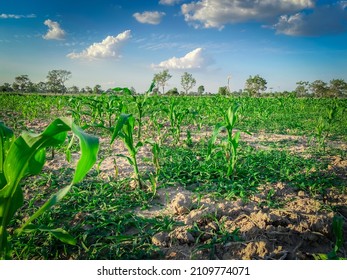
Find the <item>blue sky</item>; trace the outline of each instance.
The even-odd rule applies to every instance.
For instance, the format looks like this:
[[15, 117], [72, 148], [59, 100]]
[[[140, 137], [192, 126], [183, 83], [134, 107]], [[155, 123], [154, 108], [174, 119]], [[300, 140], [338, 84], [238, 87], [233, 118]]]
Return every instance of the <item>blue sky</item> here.
[[225, 86], [229, 76], [231, 90], [243, 89], [247, 77], [259, 74], [267, 80], [269, 90], [295, 90], [297, 80], [312, 81], [319, 79], [327, 82], [335, 78], [347, 80], [347, 1], [293, 0], [155, 0], [109, 0], [87, 1], [59, 0], [2, 0], [0, 4], [0, 84], [7, 82], [12, 83], [17, 75], [27, 74], [33, 82], [45, 81], [48, 71], [55, 69], [64, 69], [72, 72], [72, 78], [67, 82], [67, 86], [75, 85], [79, 87], [101, 85], [103, 89], [118, 86], [134, 87], [140, 93], [147, 89], [155, 73], [168, 69], [173, 77], [169, 80], [167, 88], [177, 87], [181, 91], [180, 78], [184, 72], [192, 73], [197, 82], [196, 87], [203, 84], [207, 91], [216, 92], [220, 86]]

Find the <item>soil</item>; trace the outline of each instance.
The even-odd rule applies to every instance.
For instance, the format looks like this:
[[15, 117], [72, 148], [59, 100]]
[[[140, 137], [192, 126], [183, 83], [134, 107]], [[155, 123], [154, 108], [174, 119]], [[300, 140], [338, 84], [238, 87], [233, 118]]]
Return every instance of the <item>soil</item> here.
[[[142, 211], [138, 210], [137, 214], [148, 218], [160, 217], [168, 215], [181, 224], [170, 232], [160, 232], [153, 236], [152, 243], [159, 246], [167, 259], [295, 259], [312, 259], [314, 254], [329, 253], [334, 245], [334, 239], [331, 229], [334, 212], [323, 210], [319, 198], [311, 197], [302, 191], [294, 192], [281, 183], [265, 186], [262, 192], [252, 197], [246, 202], [241, 200], [231, 201], [216, 201], [206, 197], [199, 201], [195, 198], [193, 193], [181, 188], [159, 189], [158, 194], [157, 205], [148, 210]], [[275, 190], [277, 199], [285, 202], [281, 209], [274, 209], [264, 206], [259, 206], [270, 190]], [[341, 208], [339, 212], [346, 220], [346, 209], [347, 196], [332, 192], [328, 194], [327, 200], [334, 201], [335, 205]], [[211, 244], [211, 237], [220, 235], [221, 232], [236, 233], [234, 237], [223, 243]], [[210, 244], [209, 249], [202, 249], [205, 244]], [[347, 229], [345, 225], [343, 232], [347, 233]], [[347, 238], [346, 233], [343, 240]], [[346, 251], [346, 242], [344, 248]]]

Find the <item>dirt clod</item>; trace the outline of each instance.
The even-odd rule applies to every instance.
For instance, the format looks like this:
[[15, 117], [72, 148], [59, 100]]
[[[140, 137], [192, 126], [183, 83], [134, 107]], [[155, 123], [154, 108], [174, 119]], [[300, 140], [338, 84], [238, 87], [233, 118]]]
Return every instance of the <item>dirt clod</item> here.
[[173, 208], [174, 213], [180, 215], [189, 213], [189, 212], [192, 207], [192, 201], [191, 197], [187, 194], [182, 193], [178, 193], [172, 201], [171, 204], [172, 210]]

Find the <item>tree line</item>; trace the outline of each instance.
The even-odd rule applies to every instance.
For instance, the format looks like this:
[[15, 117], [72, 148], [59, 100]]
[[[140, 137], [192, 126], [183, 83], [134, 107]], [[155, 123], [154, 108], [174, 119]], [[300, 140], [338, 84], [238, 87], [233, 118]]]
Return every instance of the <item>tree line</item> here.
[[[46, 77], [46, 82], [33, 83], [27, 75], [23, 75], [17, 76], [12, 84], [6, 83], [0, 86], [0, 92], [10, 92], [29, 93], [33, 92], [40, 93], [91, 93], [98, 94], [104, 92], [100, 85], [96, 85], [92, 88], [88, 86], [80, 89], [76, 86], [66, 87], [65, 83], [71, 78], [71, 72], [66, 70], [50, 70]], [[321, 80], [316, 80], [312, 82], [304, 81], [300, 81], [296, 83], [296, 87], [293, 92], [287, 93], [295, 96], [302, 97], [312, 96], [313, 97], [347, 97], [347, 82], [342, 79], [332, 79], [327, 83]], [[207, 94], [203, 85], [198, 86], [197, 91], [191, 91], [196, 85], [196, 79], [189, 72], [184, 72], [181, 78], [181, 84], [183, 91], [179, 92], [176, 87], [170, 89], [166, 91], [167, 83], [172, 77], [167, 69], [155, 74], [152, 81], [155, 81], [156, 86], [153, 91], [156, 94], [166, 94], [170, 95], [189, 94], [194, 94], [198, 95]], [[281, 92], [273, 92], [271, 87], [270, 92], [266, 92], [267, 88], [267, 80], [259, 75], [254, 76], [249, 76], [245, 83], [244, 90], [230, 92], [228, 77], [228, 85], [219, 87], [218, 94], [225, 95], [241, 95], [254, 96], [258, 97], [279, 94], [284, 94]], [[110, 89], [105, 92], [113, 90]], [[135, 92], [135, 89], [131, 89]]]

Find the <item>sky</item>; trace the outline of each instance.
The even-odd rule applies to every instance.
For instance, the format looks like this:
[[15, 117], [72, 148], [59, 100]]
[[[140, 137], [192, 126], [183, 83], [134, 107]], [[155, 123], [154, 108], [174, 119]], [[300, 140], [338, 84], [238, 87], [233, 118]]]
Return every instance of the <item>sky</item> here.
[[267, 82], [268, 91], [294, 90], [298, 81], [310, 81], [321, 80], [328, 82], [333, 79], [343, 79], [347, 82], [347, 1], [302, 0], [118, 0], [76, 1], [72, 0], [0, 0], [0, 84], [6, 82], [13, 83], [15, 76], [28, 75], [31, 81], [36, 82], [45, 81], [48, 71], [61, 69], [71, 71], [72, 75], [66, 86], [93, 87], [98, 83], [104, 90], [114, 87], [134, 87], [139, 93], [147, 90], [155, 74], [167, 69], [172, 76], [167, 85], [167, 89], [175, 87], [182, 91], [180, 82], [183, 72], [191, 73], [196, 80], [196, 88], [202, 84], [207, 92], [217, 92], [219, 87], [229, 85], [232, 92], [244, 88], [246, 79], [250, 76], [261, 75]]

